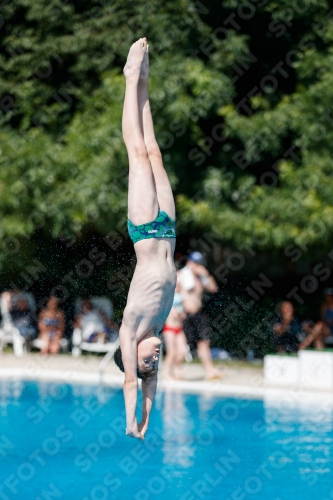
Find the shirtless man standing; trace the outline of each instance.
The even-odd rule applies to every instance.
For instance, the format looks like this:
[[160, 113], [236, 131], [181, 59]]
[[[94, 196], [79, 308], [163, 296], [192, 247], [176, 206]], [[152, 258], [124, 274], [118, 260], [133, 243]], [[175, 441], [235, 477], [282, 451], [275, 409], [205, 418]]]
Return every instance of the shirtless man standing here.
[[185, 334], [190, 347], [197, 347], [198, 356], [204, 367], [206, 374], [206, 379], [222, 378], [223, 373], [215, 369], [212, 360], [210, 349], [210, 339], [211, 331], [210, 326], [206, 317], [201, 311], [202, 307], [202, 296], [205, 289], [211, 293], [215, 293], [219, 290], [214, 279], [208, 272], [205, 266], [205, 260], [203, 256], [200, 252], [196, 251], [190, 254], [185, 267], [178, 272], [178, 281], [183, 301], [184, 310], [187, 315], [183, 325]]
[[[124, 393], [126, 413], [126, 435], [143, 440], [147, 428], [157, 385], [157, 372], [161, 340], [157, 336], [161, 331], [172, 305], [176, 282], [176, 272], [173, 258], [175, 246], [175, 206], [172, 192], [168, 177], [163, 165], [161, 153], [155, 137], [148, 95], [148, 76], [149, 68], [147, 38], [140, 38], [130, 49], [124, 71], [126, 82], [122, 127], [124, 141], [127, 149], [129, 161], [128, 214], [128, 231], [133, 242], [137, 259], [137, 263], [130, 287], [119, 334], [121, 347], [115, 352], [115, 361], [121, 370], [125, 372]], [[138, 388], [138, 377], [142, 379], [142, 418], [139, 424], [136, 418], [136, 412]]]

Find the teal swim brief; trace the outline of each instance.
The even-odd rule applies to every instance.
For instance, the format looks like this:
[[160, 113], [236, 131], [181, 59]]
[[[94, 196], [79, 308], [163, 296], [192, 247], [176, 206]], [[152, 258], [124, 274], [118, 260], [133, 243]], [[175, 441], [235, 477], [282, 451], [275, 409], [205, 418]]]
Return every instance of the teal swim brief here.
[[176, 238], [176, 225], [174, 220], [170, 218], [166, 212], [160, 209], [158, 214], [154, 221], [136, 226], [128, 219], [128, 233], [134, 244], [141, 240], [155, 238]]

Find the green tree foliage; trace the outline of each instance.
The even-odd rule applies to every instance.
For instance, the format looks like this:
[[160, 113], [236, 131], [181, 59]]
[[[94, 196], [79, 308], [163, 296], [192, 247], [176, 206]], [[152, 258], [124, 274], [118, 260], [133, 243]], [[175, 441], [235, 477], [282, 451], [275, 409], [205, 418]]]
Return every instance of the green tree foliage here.
[[[271, 54], [269, 64], [265, 64], [265, 53], [261, 55], [258, 74], [242, 99], [219, 109], [218, 113], [225, 119], [225, 142], [223, 147], [228, 155], [219, 154], [220, 163], [207, 170], [201, 203], [194, 203], [185, 196], [180, 199], [182, 209], [195, 215], [195, 220], [203, 225], [214, 225], [215, 230], [237, 244], [249, 244], [261, 248], [279, 249], [291, 242], [301, 245], [326, 246], [332, 243], [333, 225], [331, 196], [333, 185], [332, 138], [332, 45], [333, 27], [328, 1], [308, 1], [301, 4], [285, 2], [281, 3], [264, 2], [257, 20], [267, 12], [270, 16], [259, 35], [268, 48], [274, 48], [273, 36], [280, 41], [282, 49], [276, 54]], [[242, 2], [233, 2], [234, 8], [243, 6]], [[257, 48], [253, 37], [249, 44]]]
[[330, 114], [333, 92], [333, 56], [331, 46], [333, 34], [328, 2], [320, 0], [298, 2], [242, 1], [204, 2], [187, 0], [167, 1], [103, 1], [17, 0], [2, 6], [0, 104], [2, 110], [0, 139], [1, 153], [0, 186], [1, 238], [20, 237], [34, 232], [43, 218], [43, 227], [56, 238], [69, 228], [80, 230], [88, 227], [101, 234], [125, 223], [127, 199], [127, 158], [121, 135], [121, 116], [124, 87], [122, 69], [130, 44], [140, 36], [148, 36], [151, 50], [151, 98], [157, 135], [177, 198], [180, 231], [186, 233], [210, 229], [237, 245], [244, 242], [263, 248], [278, 249], [290, 242], [317, 245], [331, 242], [333, 230], [332, 203], [332, 119]]
[[[92, 222], [97, 230], [106, 232], [125, 218], [127, 198], [127, 160], [121, 136], [121, 116], [124, 88], [122, 69], [130, 45], [138, 36], [148, 35], [151, 48], [151, 97], [159, 140], [166, 151], [165, 160], [174, 185], [178, 182], [178, 170], [182, 179], [186, 179], [188, 141], [195, 142], [202, 134], [200, 122], [232, 99], [232, 85], [229, 76], [220, 73], [217, 65], [207, 65], [199, 55], [193, 54], [198, 44], [207, 39], [215, 54], [223, 49], [219, 40], [211, 34], [211, 28], [199, 17], [199, 9], [189, 1], [169, 3], [161, 10], [159, 2], [117, 2], [115, 6], [107, 2], [65, 2], [40, 0], [33, 4], [20, 0], [14, 6], [8, 5], [4, 8], [1, 64], [3, 71], [0, 85], [2, 96], [2, 123], [1, 138], [0, 207], [2, 215], [1, 236], [20, 236], [35, 231], [35, 221], [44, 218], [54, 237], [70, 226], [78, 230]], [[238, 42], [229, 57], [230, 63], [244, 46]], [[185, 182], [191, 186], [191, 178]]]

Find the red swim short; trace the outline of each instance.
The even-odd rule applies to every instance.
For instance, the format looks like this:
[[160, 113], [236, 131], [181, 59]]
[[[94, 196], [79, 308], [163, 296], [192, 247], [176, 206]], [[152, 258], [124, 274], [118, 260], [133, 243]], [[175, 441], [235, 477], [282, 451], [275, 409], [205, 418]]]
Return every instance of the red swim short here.
[[172, 333], [176, 335], [182, 332], [182, 327], [176, 327], [165, 325], [162, 330], [163, 333]]

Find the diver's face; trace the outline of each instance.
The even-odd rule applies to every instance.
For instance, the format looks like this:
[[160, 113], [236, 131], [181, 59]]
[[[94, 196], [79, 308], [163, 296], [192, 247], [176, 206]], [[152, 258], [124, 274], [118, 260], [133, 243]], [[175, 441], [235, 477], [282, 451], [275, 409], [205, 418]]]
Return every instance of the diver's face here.
[[139, 342], [137, 350], [138, 362], [138, 369], [144, 373], [148, 373], [156, 369], [157, 371], [160, 352], [161, 342], [157, 337], [150, 337]]

